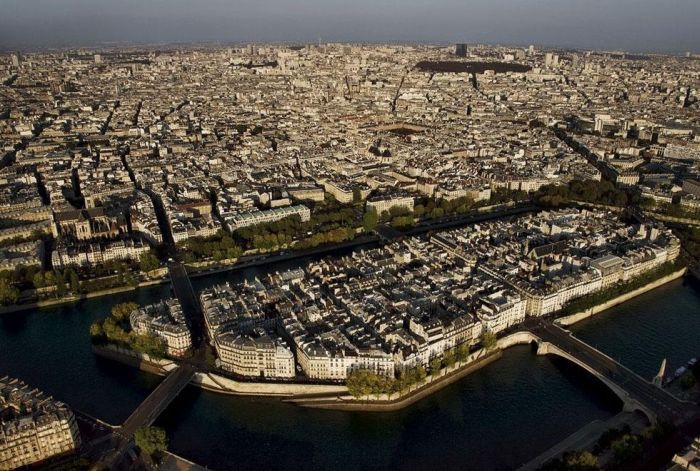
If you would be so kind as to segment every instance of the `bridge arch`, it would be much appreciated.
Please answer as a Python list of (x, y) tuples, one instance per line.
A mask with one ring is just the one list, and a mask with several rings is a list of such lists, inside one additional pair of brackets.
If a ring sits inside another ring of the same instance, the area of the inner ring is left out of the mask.
[(623, 402), (623, 411), (628, 412), (640, 411), (648, 419), (650, 424), (654, 424), (657, 420), (656, 414), (638, 401), (630, 396), (630, 394), (606, 376), (557, 346), (549, 342), (543, 341), (534, 337), (532, 341), (537, 344), (536, 355), (555, 355), (571, 362), (588, 372), (600, 381), (617, 396)]

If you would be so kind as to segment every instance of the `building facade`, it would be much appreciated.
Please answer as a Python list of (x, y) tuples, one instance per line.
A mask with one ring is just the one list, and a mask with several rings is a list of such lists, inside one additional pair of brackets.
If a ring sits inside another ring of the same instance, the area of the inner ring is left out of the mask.
[(81, 440), (75, 418), (71, 410), (64, 404), (46, 396), (41, 392), (16, 379), (5, 377), (0, 380), (0, 470), (10, 470), (34, 464), (55, 456), (71, 453), (80, 446)]

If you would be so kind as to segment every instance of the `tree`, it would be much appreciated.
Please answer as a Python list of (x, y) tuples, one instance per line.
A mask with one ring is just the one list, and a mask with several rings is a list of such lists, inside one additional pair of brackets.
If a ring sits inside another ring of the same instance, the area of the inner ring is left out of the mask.
[(424, 367), (420, 366), (415, 369), (415, 373), (416, 383), (421, 384), (424, 382), (427, 376), (427, 373)]
[(378, 216), (377, 212), (375, 208), (369, 208), (363, 216), (363, 227), (365, 232), (369, 232), (374, 231), (376, 227), (378, 222)]
[(349, 372), (346, 381), (347, 388), (350, 394), (357, 398), (367, 397), (371, 394), (379, 394), (390, 391), (390, 385), (387, 384), (384, 377), (365, 369), (360, 369)]
[(489, 351), (496, 347), (497, 343), (497, 338), (494, 333), (489, 331), (485, 331), (481, 337), (481, 344), (483, 348), (487, 351)]
[(6, 276), (2, 276), (0, 279), (0, 304), (5, 305), (16, 304), (19, 298), (20, 292), (16, 287), (12, 285), (11, 280)]
[(63, 297), (66, 293), (66, 283), (65, 279), (64, 274), (57, 270), (55, 272), (56, 294), (57, 297)]
[(75, 270), (71, 269), (67, 270), (70, 285), (70, 289), (72, 293), (76, 294), (79, 293), (80, 289), (80, 282), (79, 277)]
[(682, 389), (687, 390), (691, 389), (696, 383), (696, 379), (694, 375), (690, 372), (687, 372), (682, 376), (680, 381), (680, 385)]
[(103, 328), (102, 321), (96, 320), (91, 324), (90, 329), (90, 335), (93, 342), (96, 343), (102, 342), (105, 338), (105, 333)]
[(444, 216), (444, 211), (443, 209), (439, 207), (435, 207), (429, 214), (430, 217), (434, 219), (438, 219)]
[(434, 378), (438, 376), (441, 368), (441, 360), (439, 357), (435, 357), (430, 361), (429, 365), (431, 372), (431, 376)]
[(52, 271), (46, 271), (48, 272), (44, 272), (44, 286), (53, 286), (56, 284), (56, 280), (55, 273)]
[(456, 362), (456, 354), (454, 349), (448, 349), (444, 354), (443, 358), (443, 362), (445, 366), (450, 368), (454, 366)]
[(565, 469), (573, 471), (595, 471), (600, 469), (600, 465), (596, 456), (587, 451), (581, 451), (577, 452), (573, 452), (566, 455), (564, 461), (565, 465)]
[(163, 340), (151, 334), (137, 335), (132, 331), (128, 338), (131, 347), (134, 351), (148, 355), (155, 358), (164, 358), (167, 352), (167, 348)]
[(616, 461), (619, 463), (623, 463), (631, 461), (639, 457), (642, 452), (642, 447), (641, 442), (638, 436), (630, 434), (626, 434), (619, 439), (613, 442), (611, 447)]
[(601, 469), (601, 467), (596, 456), (587, 451), (574, 451), (565, 453), (561, 458), (554, 459), (549, 461), (539, 468), (540, 471), (597, 471)]
[(118, 321), (122, 321), (127, 320), (132, 312), (138, 308), (138, 304), (131, 302), (127, 302), (125, 303), (121, 303), (114, 305), (111, 311), (111, 314), (114, 319)]
[(413, 216), (409, 215), (407, 216), (397, 216), (392, 218), (391, 223), (392, 227), (398, 229), (404, 229), (412, 227), (414, 224), (414, 220)]
[(46, 286), (46, 282), (45, 280), (44, 273), (40, 271), (36, 273), (35, 273), (32, 279), (32, 282), (35, 288), (42, 288)]
[(142, 451), (152, 456), (155, 456), (167, 450), (168, 443), (166, 433), (162, 428), (152, 427), (142, 427), (136, 430), (134, 437), (136, 446)]
[(424, 206), (420, 204), (418, 204), (414, 206), (414, 208), (413, 213), (415, 217), (420, 218), (424, 216), (426, 210)]
[(456, 357), (460, 364), (461, 364), (467, 360), (469, 355), (469, 348), (467, 344), (466, 343), (462, 343), (457, 346), (456, 351)]
[(160, 265), (160, 261), (156, 255), (154, 254), (152, 250), (150, 250), (141, 254), (139, 260), (139, 266), (142, 272), (149, 272), (157, 269)]

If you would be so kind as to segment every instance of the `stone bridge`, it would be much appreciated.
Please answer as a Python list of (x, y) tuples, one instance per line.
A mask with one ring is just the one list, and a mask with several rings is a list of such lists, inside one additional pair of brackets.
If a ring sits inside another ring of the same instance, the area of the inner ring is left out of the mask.
[(505, 348), (517, 344), (530, 344), (535, 346), (538, 355), (556, 355), (577, 365), (598, 379), (621, 399), (625, 411), (641, 411), (653, 424), (662, 418), (678, 424), (698, 414), (698, 407), (692, 403), (680, 400), (661, 388), (646, 380), (608, 356), (575, 337), (567, 330), (543, 319), (529, 325), (529, 331), (522, 331), (499, 340), (499, 348)]
[(622, 387), (606, 375), (599, 372), (588, 364), (571, 354), (565, 351), (554, 344), (539, 339), (534, 341), (537, 345), (537, 355), (555, 355), (568, 360), (587, 371), (608, 387), (612, 392), (616, 394), (623, 404), (623, 411), (628, 412), (639, 411), (643, 413), (652, 424), (657, 421), (657, 417), (654, 412), (635, 399)]

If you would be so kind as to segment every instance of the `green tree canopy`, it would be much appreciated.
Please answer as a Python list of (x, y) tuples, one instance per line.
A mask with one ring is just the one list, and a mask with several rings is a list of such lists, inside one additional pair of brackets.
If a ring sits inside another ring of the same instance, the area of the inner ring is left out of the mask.
[(443, 358), (443, 362), (445, 366), (450, 367), (454, 366), (456, 362), (456, 351), (453, 349), (448, 349), (444, 354)]
[(142, 451), (152, 456), (156, 455), (167, 450), (168, 442), (166, 434), (164, 430), (158, 427), (154, 427), (142, 427), (136, 430), (134, 437), (136, 446)]
[(613, 442), (611, 447), (616, 461), (619, 463), (623, 463), (631, 461), (639, 457), (643, 451), (640, 438), (638, 436), (631, 434), (627, 434)]
[(462, 363), (467, 360), (467, 359), (469, 355), (469, 346), (465, 343), (461, 343), (456, 348), (456, 350), (455, 355), (458, 362)]
[(90, 334), (93, 342), (100, 342), (104, 340), (105, 334), (101, 320), (95, 320), (90, 326)]
[(363, 227), (366, 232), (370, 232), (376, 229), (378, 221), (378, 217), (376, 209), (370, 207), (363, 216)]
[(128, 320), (129, 316), (134, 310), (138, 308), (138, 304), (131, 302), (126, 302), (124, 303), (120, 303), (113, 306), (111, 312), (112, 317), (118, 321), (123, 321)]
[(480, 341), (483, 348), (489, 351), (495, 348), (497, 344), (497, 338), (494, 333), (489, 331), (485, 331), (482, 335)]
[(438, 376), (441, 368), (442, 363), (440, 357), (436, 357), (431, 360), (429, 364), (430, 368), (431, 376), (436, 377)]
[(347, 377), (346, 384), (351, 395), (357, 398), (367, 397), (371, 394), (377, 395), (384, 394), (390, 394), (396, 390), (394, 379), (365, 369), (360, 369), (349, 372)]
[(139, 266), (142, 272), (149, 272), (159, 268), (160, 264), (160, 260), (152, 250), (150, 250), (141, 254), (139, 260)]
[(20, 294), (19, 289), (12, 285), (12, 283), (9, 277), (4, 275), (0, 277), (0, 304), (5, 305), (16, 304), (19, 299)]

